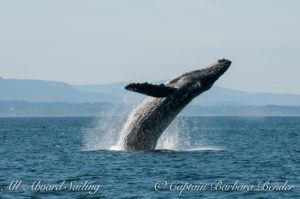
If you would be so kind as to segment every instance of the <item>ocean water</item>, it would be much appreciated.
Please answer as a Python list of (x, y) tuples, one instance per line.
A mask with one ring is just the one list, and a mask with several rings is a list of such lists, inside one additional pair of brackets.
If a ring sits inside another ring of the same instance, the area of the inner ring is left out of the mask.
[(114, 146), (118, 140), (119, 132), (124, 122), (124, 118), (112, 117), (108, 118), (78, 117), (64, 118), (0, 118), (0, 153), (1, 157), (0, 166), (0, 198), (233, 198), (300, 198), (300, 117), (178, 117), (163, 135), (159, 141), (157, 150), (144, 152), (130, 152), (118, 151)]

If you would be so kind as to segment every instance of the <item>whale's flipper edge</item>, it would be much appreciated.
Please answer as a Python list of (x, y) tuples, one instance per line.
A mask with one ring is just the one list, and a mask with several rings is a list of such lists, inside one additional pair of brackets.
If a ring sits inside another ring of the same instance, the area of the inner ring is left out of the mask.
[(146, 82), (144, 83), (132, 83), (125, 86), (125, 89), (131, 91), (140, 93), (153, 97), (159, 97), (157, 98), (167, 97), (167, 96), (172, 94), (177, 91), (177, 88), (170, 87), (163, 85), (165, 84), (156, 85), (150, 84)]

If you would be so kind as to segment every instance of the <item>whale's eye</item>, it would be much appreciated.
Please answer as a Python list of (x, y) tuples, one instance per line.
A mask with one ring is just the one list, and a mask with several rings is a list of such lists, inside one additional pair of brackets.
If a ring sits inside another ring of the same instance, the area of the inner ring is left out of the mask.
[(199, 81), (195, 81), (192, 85), (193, 90), (194, 89), (197, 89), (201, 87), (201, 82)]

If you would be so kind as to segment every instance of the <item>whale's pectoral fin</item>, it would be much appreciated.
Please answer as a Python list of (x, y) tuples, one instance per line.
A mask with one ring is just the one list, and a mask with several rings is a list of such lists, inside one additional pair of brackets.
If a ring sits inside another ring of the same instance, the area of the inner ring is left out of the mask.
[(132, 83), (125, 86), (125, 89), (130, 91), (137, 92), (150, 96), (155, 97), (166, 97), (171, 94), (172, 94), (177, 91), (177, 88), (169, 87), (165, 86), (164, 84), (156, 85), (150, 84), (146, 82), (147, 83)]

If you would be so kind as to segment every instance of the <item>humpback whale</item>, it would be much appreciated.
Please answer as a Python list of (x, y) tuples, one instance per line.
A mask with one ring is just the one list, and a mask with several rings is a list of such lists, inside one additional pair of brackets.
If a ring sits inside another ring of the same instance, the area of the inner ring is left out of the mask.
[(184, 107), (189, 103), (197, 96), (203, 92), (211, 88), (215, 81), (228, 69), (232, 62), (226, 59), (222, 59), (203, 68), (185, 73), (165, 83), (166, 84), (155, 85), (147, 83), (131, 83), (124, 88), (130, 91), (138, 92), (149, 96), (131, 113), (121, 132), (120, 140), (118, 144), (122, 150), (129, 151), (137, 151), (154, 150), (158, 140), (161, 135), (168, 126)]

